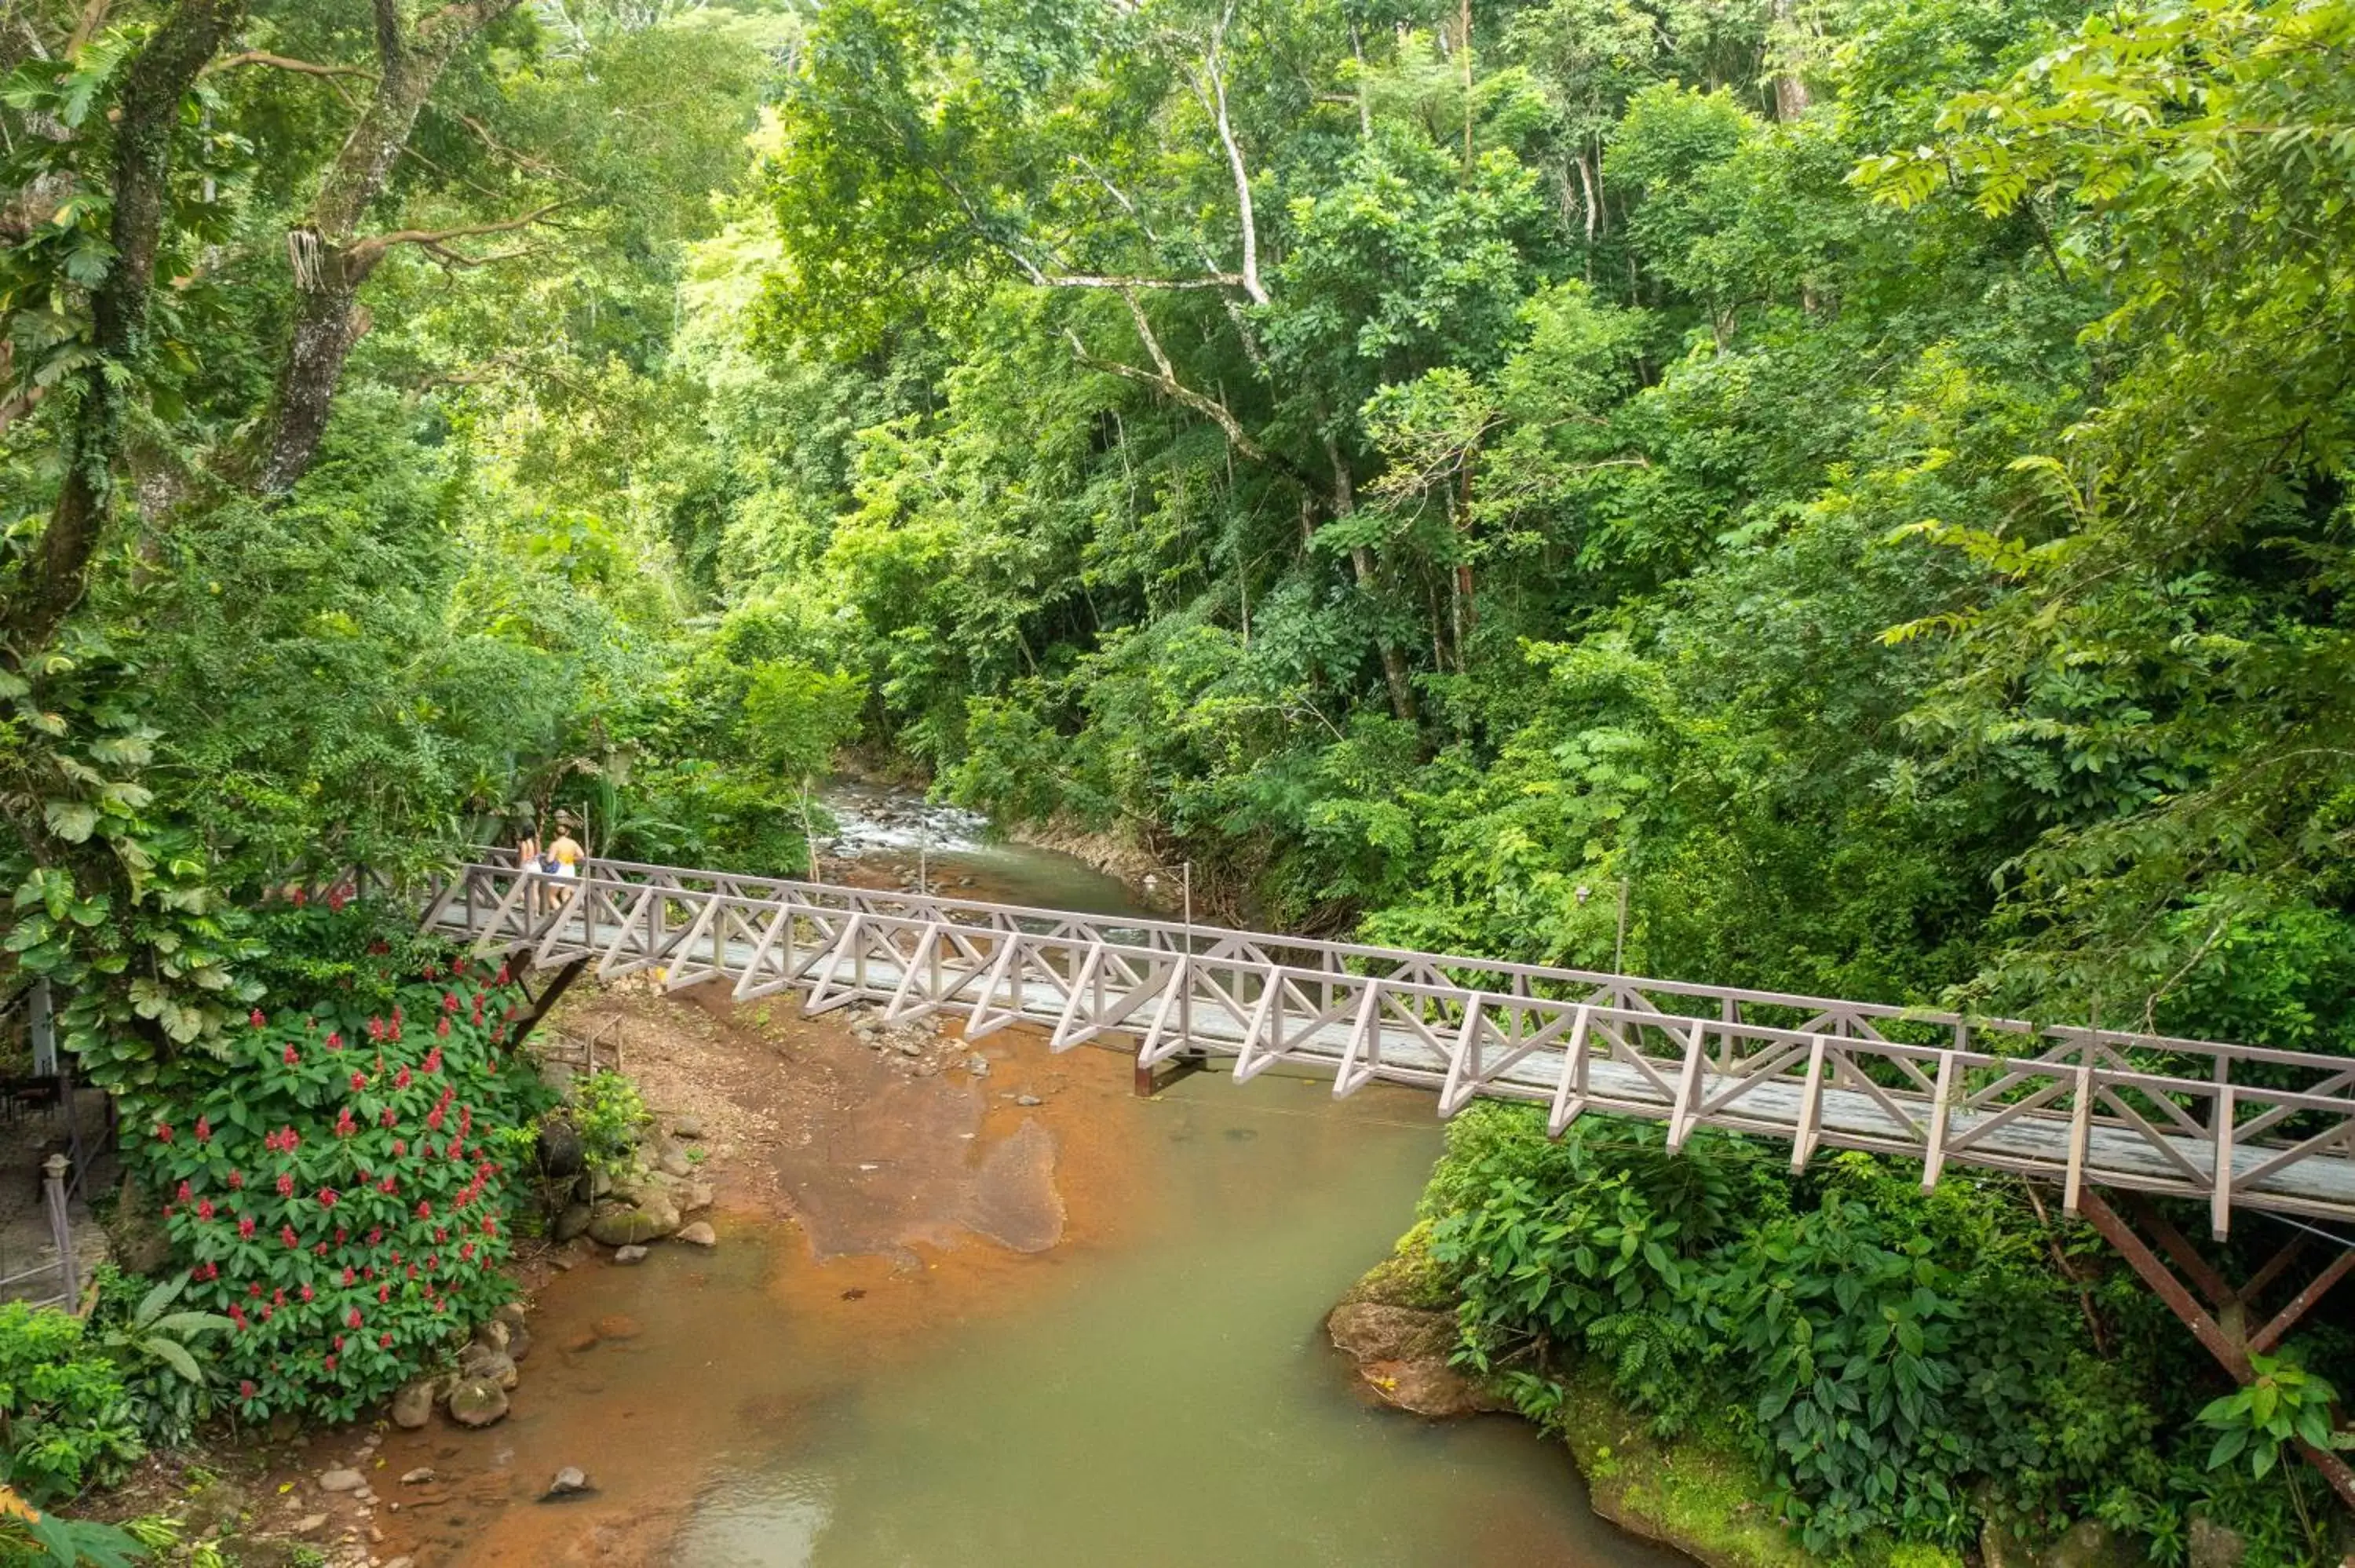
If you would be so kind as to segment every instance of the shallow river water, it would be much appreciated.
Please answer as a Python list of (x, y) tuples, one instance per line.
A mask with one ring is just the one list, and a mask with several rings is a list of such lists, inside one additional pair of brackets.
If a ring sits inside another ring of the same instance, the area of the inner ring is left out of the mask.
[[(1619, 1533), (1592, 1515), (1566, 1452), (1509, 1417), (1434, 1424), (1380, 1408), (1320, 1330), (1325, 1311), (1406, 1225), (1441, 1141), (1430, 1097), (1383, 1086), (1336, 1102), (1327, 1085), (1266, 1075), (1243, 1087), (1204, 1073), (1143, 1101), (1127, 1092), (1125, 1062), (1092, 1050), (1057, 1059), (1013, 1031), (991, 1040), (998, 1070), (973, 1087), (968, 1138), (988, 1139), (1012, 1117), (1046, 1116), (1070, 1221), (1060, 1245), (1019, 1255), (978, 1237), (868, 1257), (813, 1255), (812, 1230), (730, 1217), (716, 1253), (662, 1247), (640, 1268), (584, 1267), (545, 1290), (524, 1386), (486, 1470), (451, 1489), (417, 1548), (421, 1563), (659, 1562), (685, 1568), (1669, 1568), (1682, 1560)], [(1135, 908), (1126, 888), (1063, 855), (980, 843), (935, 819), (919, 824), (936, 892), (1119, 912)], [(564, 1462), (583, 1464), (602, 1489), (593, 1515), (522, 1501), (531, 1482)], [(843, 849), (889, 876), (905, 847), (853, 805)], [(854, 1126), (832, 1158), (876, 1172), (895, 1151)], [(446, 1435), (436, 1448), (387, 1448), (390, 1463), (482, 1464)], [(1004, 1085), (1037, 1083), (1054, 1099), (1040, 1114), (1016, 1110)]]

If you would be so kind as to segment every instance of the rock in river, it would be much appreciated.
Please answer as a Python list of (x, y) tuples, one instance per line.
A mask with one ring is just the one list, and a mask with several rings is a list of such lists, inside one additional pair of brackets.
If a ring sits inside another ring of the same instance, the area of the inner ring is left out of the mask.
[(681, 1223), (677, 1210), (659, 1190), (649, 1187), (634, 1204), (606, 1202), (598, 1203), (590, 1221), (587, 1233), (599, 1243), (614, 1247), (650, 1243), (675, 1233)]
[(423, 1427), (429, 1421), (433, 1408), (442, 1395), (444, 1384), (440, 1378), (417, 1381), (406, 1385), (393, 1397), (390, 1414), (395, 1425), (403, 1429), (413, 1430)]
[(322, 1473), (318, 1478), (320, 1489), (332, 1493), (358, 1491), (367, 1482), (358, 1470), (348, 1468), (332, 1468)]
[(648, 1255), (648, 1247), (637, 1245), (619, 1246), (614, 1252), (613, 1260), (616, 1265), (630, 1266), (641, 1263)]
[(495, 1379), (461, 1377), (449, 1395), (448, 1407), (451, 1417), (460, 1425), (470, 1427), (486, 1426), (501, 1419), (508, 1413), (509, 1404), (506, 1393)]
[(545, 1501), (559, 1501), (589, 1494), (595, 1489), (590, 1483), (584, 1472), (577, 1467), (565, 1467), (558, 1471), (540, 1500)]
[(701, 1248), (716, 1247), (717, 1242), (716, 1233), (709, 1224), (699, 1221), (686, 1225), (677, 1233), (676, 1238), (678, 1242)]
[(462, 1361), (463, 1375), (471, 1380), (493, 1382), (503, 1390), (512, 1390), (519, 1380), (519, 1373), (512, 1360), (506, 1352), (477, 1344), (469, 1348)]

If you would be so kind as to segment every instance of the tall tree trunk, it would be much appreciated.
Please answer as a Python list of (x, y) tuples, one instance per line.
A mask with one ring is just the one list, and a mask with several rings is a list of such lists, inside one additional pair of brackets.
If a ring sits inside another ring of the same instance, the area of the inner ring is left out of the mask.
[[(1387, 631), (1377, 630), (1377, 642), (1393, 715), (1401, 721), (1412, 722), (1417, 717), (1413, 695), (1404, 659)], [(1332, 506), (1337, 518), (1348, 518), (1355, 513), (1354, 482), (1349, 467), (1336, 440), (1328, 435), (1325, 440), (1326, 452), (1333, 473)], [(1376, 570), (1369, 548), (1355, 544), (1349, 549), (1355, 584), (1371, 603), (1376, 598)]]
[(1808, 91), (1798, 73), (1798, 51), (1796, 47), (1794, 14), (1794, 0), (1774, 0), (1772, 8), (1774, 45), (1783, 52), (1782, 68), (1773, 79), (1777, 120), (1787, 124), (1802, 118), (1810, 102)]
[(357, 298), (360, 288), (388, 250), (383, 241), (357, 238), (359, 222), (378, 197), (405, 147), (421, 111), (452, 58), (485, 26), (517, 5), (520, 0), (464, 0), (428, 15), (410, 34), (403, 26), (397, 0), (374, 0), (379, 77), (368, 104), (347, 136), (325, 178), (307, 223), (288, 234), (297, 298), (293, 326), (279, 374), (259, 487), (267, 495), (288, 492), (313, 462), (346, 362), (370, 323)]
[(110, 233), (114, 260), (91, 300), (94, 358), (79, 375), (78, 402), (66, 438), (66, 474), (22, 593), (5, 617), (5, 634), (20, 656), (47, 641), (79, 599), (117, 491), (115, 471), (135, 385), (134, 369), (145, 353), (151, 294), (168, 193), (172, 143), (183, 101), (201, 70), (244, 19), (248, 0), (180, 0), (127, 65), (116, 112)]

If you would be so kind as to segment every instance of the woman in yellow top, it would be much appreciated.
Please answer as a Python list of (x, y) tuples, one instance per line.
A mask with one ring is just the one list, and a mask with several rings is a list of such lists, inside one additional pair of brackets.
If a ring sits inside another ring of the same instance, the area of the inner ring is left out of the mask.
[(557, 820), (558, 836), (548, 845), (547, 857), (553, 863), (553, 874), (559, 878), (577, 878), (581, 874), (581, 866), (586, 858), (586, 852), (572, 835), (573, 821), (569, 813), (559, 813)]

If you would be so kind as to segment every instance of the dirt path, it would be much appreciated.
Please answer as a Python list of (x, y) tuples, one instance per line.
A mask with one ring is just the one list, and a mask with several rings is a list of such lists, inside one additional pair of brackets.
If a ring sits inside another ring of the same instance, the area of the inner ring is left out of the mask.
[[(1087, 1049), (1054, 1057), (1033, 1031), (1011, 1029), (970, 1046), (951, 1027), (866, 1043), (843, 1013), (806, 1021), (793, 998), (738, 1008), (718, 986), (663, 996), (645, 989), (609, 989), (579, 1000), (567, 1021), (586, 1027), (618, 1014), (626, 1069), (668, 1124), (687, 1116), (700, 1124), (705, 1172), (715, 1182), (720, 1245), (709, 1253), (666, 1244), (643, 1265), (623, 1268), (585, 1240), (545, 1258), (531, 1318), (532, 1343), (507, 1420), (476, 1434), (436, 1421), (418, 1433), (389, 1431), (367, 1463), (377, 1495), (375, 1561), (410, 1557), (415, 1568), (666, 1563), (667, 1543), (721, 1457), (785, 1446), (878, 1363), (928, 1350), (968, 1318), (1010, 1310), (1058, 1284), (1065, 1255), (1115, 1240), (1138, 1221), (1135, 1197), (1151, 1172), (1126, 1056)], [(597, 1493), (559, 1504), (536, 1501), (558, 1468), (586, 1469)], [(422, 1467), (434, 1478), (404, 1486), (399, 1478)]]

